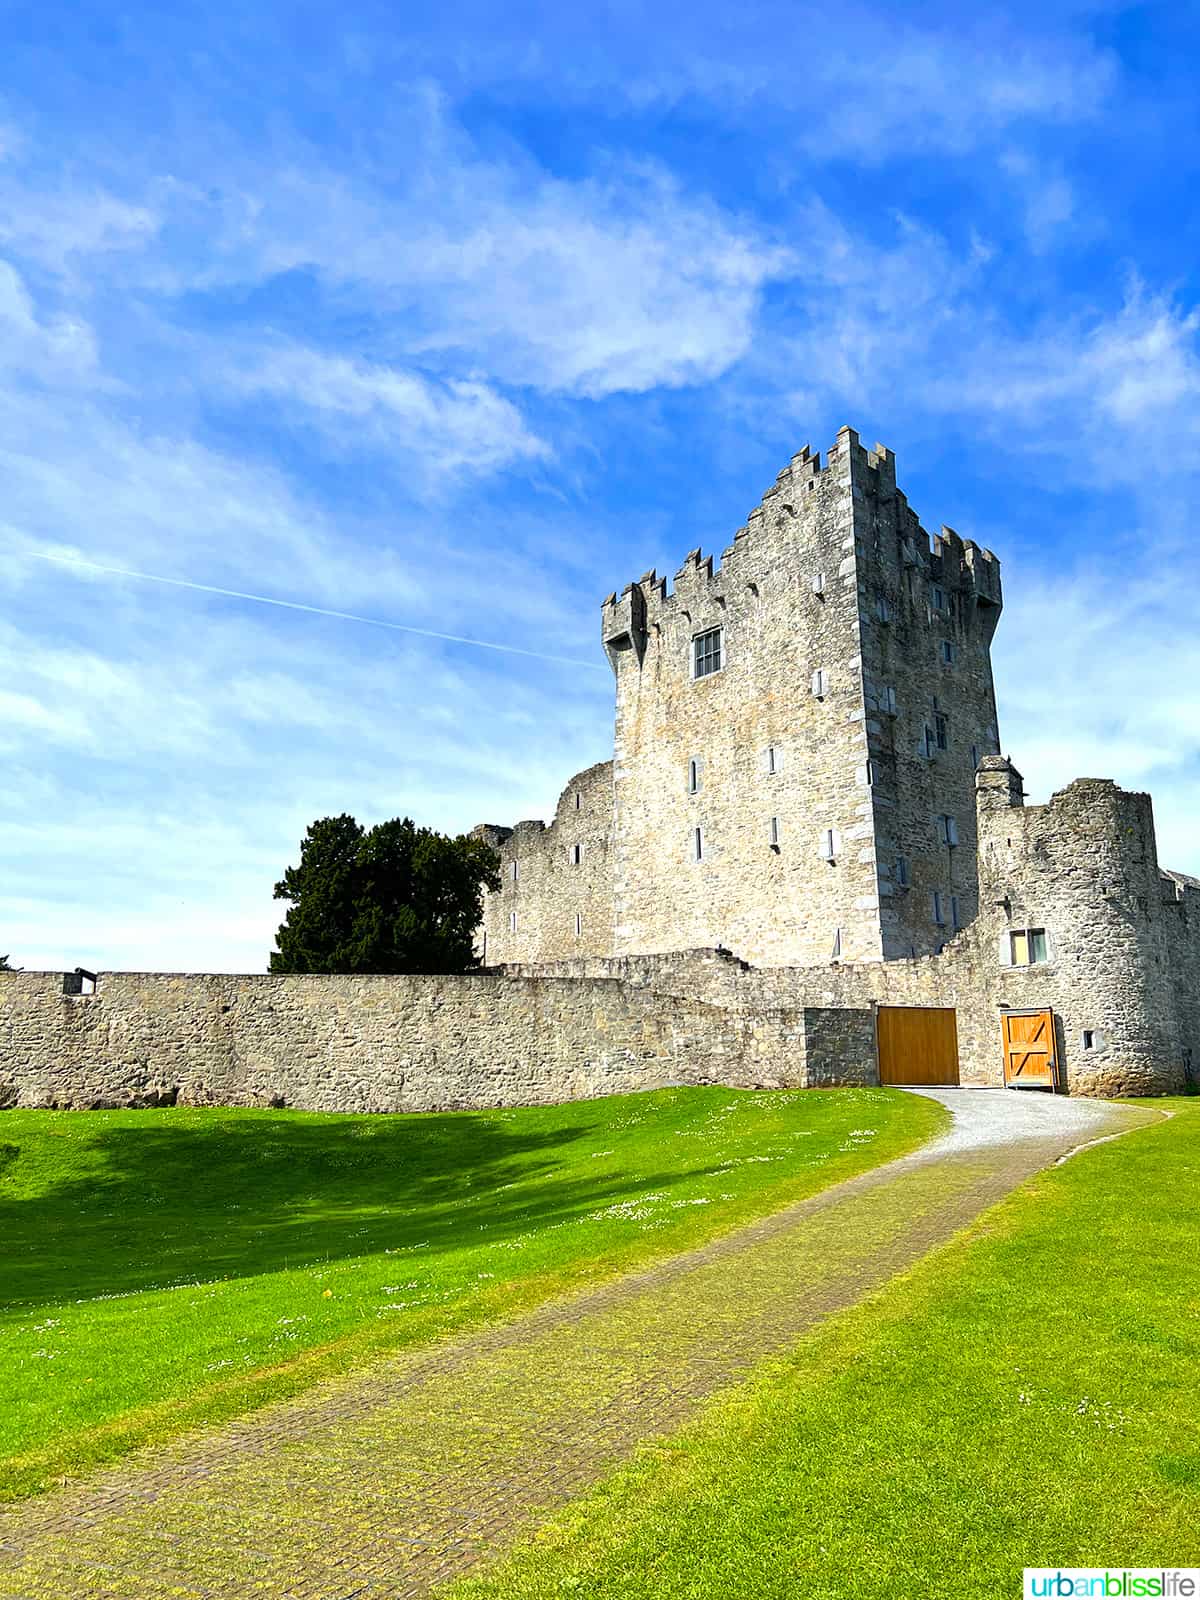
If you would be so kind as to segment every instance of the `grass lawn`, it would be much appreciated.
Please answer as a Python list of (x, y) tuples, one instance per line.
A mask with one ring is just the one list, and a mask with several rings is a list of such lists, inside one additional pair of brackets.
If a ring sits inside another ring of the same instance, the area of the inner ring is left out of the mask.
[(1200, 1102), (1152, 1102), (1176, 1110), (1172, 1119), (1083, 1153), (1037, 1178), (880, 1295), (819, 1329), (788, 1357), (718, 1401), (678, 1437), (645, 1448), (631, 1464), (557, 1518), (488, 1575), (453, 1588), (455, 1600), (540, 1600), (552, 1596), (653, 1600), (890, 1600), (903, 1595), (987, 1599), (1020, 1594), (1022, 1566), (1200, 1565)]
[(749, 1093), (697, 1087), (540, 1108), (415, 1116), (359, 1116), (177, 1108), (128, 1112), (3, 1112), (0, 1130), (0, 1498), (16, 1498), (150, 1440), (243, 1411), (384, 1351), (507, 1314), (713, 1236), (912, 1148), (943, 1127), (947, 1115), (933, 1102), (881, 1089)]

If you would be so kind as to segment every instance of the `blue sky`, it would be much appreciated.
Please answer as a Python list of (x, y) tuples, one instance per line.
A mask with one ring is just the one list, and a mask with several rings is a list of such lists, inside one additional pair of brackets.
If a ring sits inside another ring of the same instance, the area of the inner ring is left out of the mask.
[[(547, 814), (568, 775), (610, 753), (611, 679), (598, 644), (599, 601), (650, 566), (673, 573), (692, 546), (719, 551), (796, 448), (828, 446), (844, 421), (897, 451), (900, 480), (928, 528), (947, 523), (1001, 555), (1008, 607), (995, 644), (1002, 738), (1037, 801), (1079, 774), (1153, 790), (1164, 861), (1200, 872), (1194, 796), (1199, 767), (1200, 227), (1194, 13), (1183, 5), (898, 6), (527, 4), (111, 7), (49, 4), (0, 9), (0, 948), (25, 965), (261, 970), (281, 911), (270, 890), (314, 816), (347, 809), (367, 821), (404, 813), (444, 830)], [(320, 614), (325, 609), (428, 630), (418, 634)], [(315, 610), (277, 608), (212, 590), (275, 598)], [(480, 649), (428, 634), (483, 639), (511, 650)]]

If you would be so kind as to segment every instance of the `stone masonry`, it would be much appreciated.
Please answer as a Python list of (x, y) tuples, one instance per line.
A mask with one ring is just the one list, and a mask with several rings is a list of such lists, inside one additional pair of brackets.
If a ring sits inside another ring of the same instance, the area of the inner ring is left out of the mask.
[(1159, 867), (1150, 798), (1101, 779), (1077, 779), (1043, 806), (1025, 807), (1022, 776), (1000, 751), (989, 651), (1002, 603), (997, 559), (946, 528), (930, 541), (896, 486), (894, 457), (842, 428), (824, 466), (807, 448), (791, 461), (716, 567), (693, 550), (670, 588), (652, 572), (603, 603), (603, 641), (616, 678), (614, 755), (566, 784), (552, 821), (478, 828), (501, 856), (501, 888), (487, 897), (477, 946), (485, 968), (466, 978), (102, 974), (92, 994), (68, 975), (0, 973), (0, 1105), (282, 1104), (320, 1110), (424, 1110), (531, 1103), (687, 1083), (801, 1087), (878, 1081), (877, 1007), (953, 1007), (962, 1083), (1002, 1084), (1001, 1020), (1006, 1010), (1053, 1011), (1059, 1088), (1091, 1095), (1166, 1093), (1194, 1087), (1200, 1056), (1200, 881)]
[[(842, 429), (825, 465), (806, 447), (781, 474), (715, 566), (692, 550), (672, 586), (651, 571), (602, 606), (603, 639), (616, 679), (614, 761), (588, 770), (567, 786), (554, 823), (485, 830), (501, 850), (505, 886), (486, 906), (482, 938), (488, 963), (723, 946), (769, 966), (886, 959), (936, 952), (976, 911), (974, 773), (980, 759), (999, 750), (989, 645), (1002, 607), (998, 561), (946, 527), (931, 541), (896, 484), (894, 455), (880, 445), (868, 454), (851, 428)], [(697, 641), (717, 640), (719, 668), (697, 674)]]

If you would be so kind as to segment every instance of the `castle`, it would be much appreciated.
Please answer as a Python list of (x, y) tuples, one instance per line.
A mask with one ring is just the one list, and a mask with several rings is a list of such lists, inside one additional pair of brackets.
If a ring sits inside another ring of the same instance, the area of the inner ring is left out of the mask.
[(480, 827), (501, 855), (501, 889), (487, 897), (478, 949), (487, 966), (510, 972), (652, 971), (651, 958), (682, 951), (721, 950), (807, 995), (842, 993), (857, 1002), (955, 1011), (961, 1063), (975, 1082), (1003, 1082), (1032, 1027), (1017, 1026), (1020, 1015), (1049, 1018), (1043, 1077), (1087, 1093), (1183, 1086), (1200, 1040), (1200, 883), (1158, 868), (1150, 800), (1093, 779), (1074, 784), (1045, 807), (1024, 809), (1021, 777), (1001, 755), (989, 648), (1003, 607), (998, 559), (945, 526), (931, 540), (896, 483), (895, 456), (881, 445), (869, 452), (846, 426), (822, 463), (806, 446), (779, 475), (719, 563), (693, 549), (671, 585), (652, 571), (602, 603), (602, 638), (616, 681), (614, 757), (568, 782), (552, 822)]
[(617, 684), (614, 756), (568, 782), (552, 822), (480, 827), (500, 855), (500, 888), (487, 897), (478, 939), (482, 970), (461, 976), (220, 975), (0, 973), (0, 1106), (285, 1105), (317, 1110), (408, 1111), (535, 1103), (689, 1083), (776, 1087), (874, 1083), (1004, 1085), (1098, 1095), (1171, 1093), (1192, 1087), (1200, 1032), (1200, 881), (1159, 868), (1150, 798), (1101, 779), (1078, 779), (1043, 806), (1025, 807), (1021, 775), (1000, 752), (989, 650), (1002, 605), (998, 560), (946, 527), (931, 541), (896, 485), (894, 456), (842, 428), (824, 464), (806, 449), (792, 459), (716, 566), (693, 550), (670, 587), (652, 571), (603, 603), (602, 638)]

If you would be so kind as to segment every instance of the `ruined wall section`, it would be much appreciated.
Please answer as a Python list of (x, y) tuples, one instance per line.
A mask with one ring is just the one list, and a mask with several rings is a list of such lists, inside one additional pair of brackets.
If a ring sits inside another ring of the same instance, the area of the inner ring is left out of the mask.
[[(615, 954), (723, 945), (758, 963), (826, 961), (839, 947), (844, 959), (875, 960), (881, 955), (871, 818), (863, 815), (865, 747), (850, 455), (838, 448), (824, 470), (806, 447), (780, 475), (722, 557), (720, 567), (693, 550), (671, 589), (653, 571), (603, 606), (603, 637), (616, 677), (614, 812)], [(692, 641), (714, 627), (722, 630), (722, 670), (695, 678)], [(835, 835), (831, 859), (823, 859), (823, 835)]]
[(490, 839), (500, 856), (501, 885), (497, 892), (486, 895), (477, 952), (486, 965), (534, 959), (557, 959), (579, 954), (607, 954), (613, 950), (612, 823), (613, 812), (612, 761), (602, 762), (574, 776), (561, 793), (552, 822), (522, 821), (510, 830), (484, 826), (474, 831)]
[(737, 1014), (699, 1000), (677, 999), (666, 1007), (654, 992), (612, 980), (512, 979), (488, 975), (448, 977), (272, 975), (102, 974), (93, 995), (63, 995), (60, 973), (0, 973), (0, 1106), (87, 1108), (174, 1104), (293, 1107), (315, 1111), (396, 1112), (547, 1103), (689, 1083), (784, 1087), (805, 1083), (804, 1017), (800, 1014), (749, 1008)]

